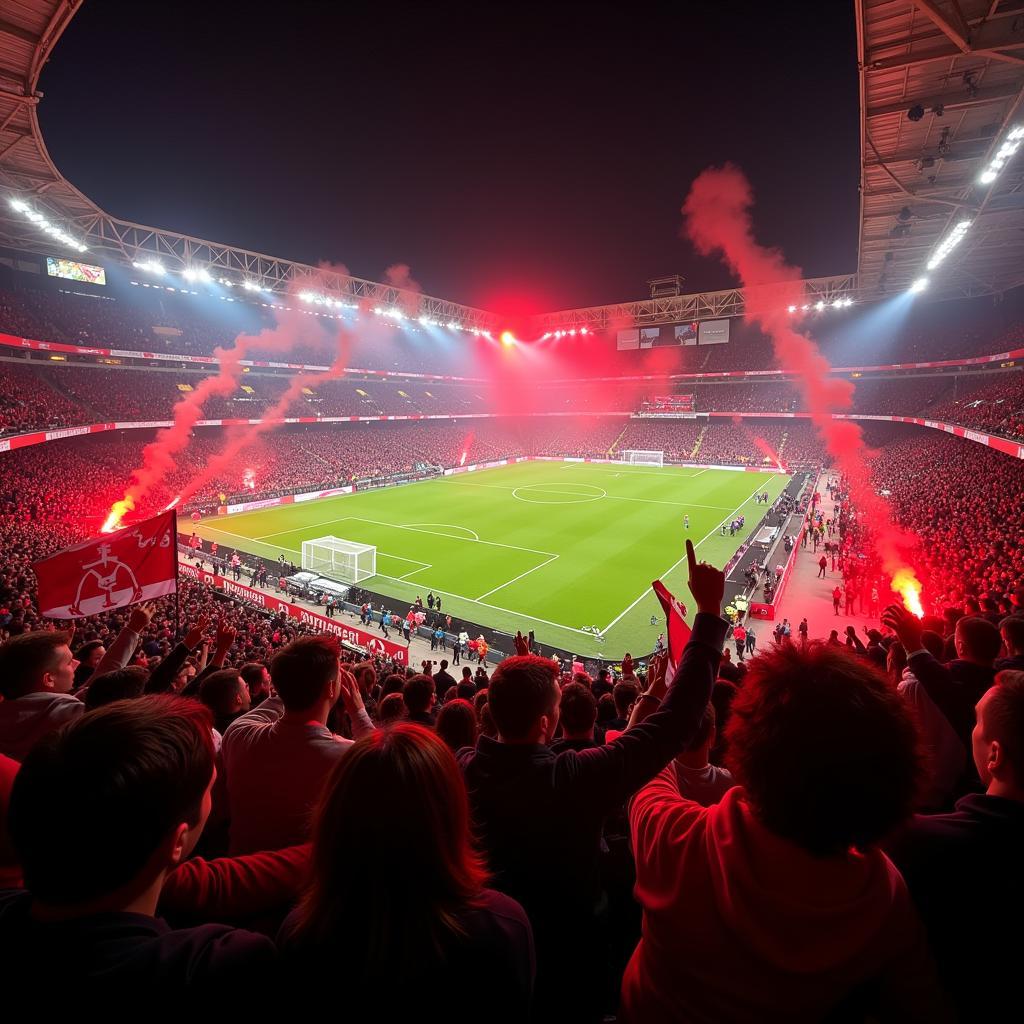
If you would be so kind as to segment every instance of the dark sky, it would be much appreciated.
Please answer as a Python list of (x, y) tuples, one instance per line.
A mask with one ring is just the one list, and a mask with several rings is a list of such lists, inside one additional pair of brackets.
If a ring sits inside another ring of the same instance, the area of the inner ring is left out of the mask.
[(707, 165), (732, 160), (743, 167), (757, 190), (759, 239), (780, 246), (811, 277), (855, 269), (859, 154), (854, 4), (848, 0), (790, 0), (786, 3), (688, 2), (660, 8), (643, 5), (415, 5), (281, 3), (275, 19), (239, 3), (89, 0), (72, 22), (42, 76), (41, 122), (52, 157), (66, 176), (112, 215), (292, 259), (344, 263), (354, 275), (380, 280), (387, 265), (404, 261), (426, 292), (498, 311), (522, 313), (644, 297), (647, 278), (682, 272), (690, 291), (726, 287), (732, 282), (716, 263), (698, 258), (679, 236), (681, 203), (694, 176)]

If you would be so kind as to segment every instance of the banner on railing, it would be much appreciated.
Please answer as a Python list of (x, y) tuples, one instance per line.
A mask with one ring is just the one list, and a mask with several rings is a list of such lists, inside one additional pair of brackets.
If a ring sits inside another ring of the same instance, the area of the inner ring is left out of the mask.
[(329, 618), (280, 598), (202, 569), (189, 562), (181, 561), (179, 565), (179, 575), (221, 590), (225, 595), (266, 610), (274, 614), (283, 613), (304, 624), (326, 633), (336, 635), (343, 641), (364, 649), (370, 653), (391, 659), (404, 665), (408, 664), (408, 648), (341, 621)]

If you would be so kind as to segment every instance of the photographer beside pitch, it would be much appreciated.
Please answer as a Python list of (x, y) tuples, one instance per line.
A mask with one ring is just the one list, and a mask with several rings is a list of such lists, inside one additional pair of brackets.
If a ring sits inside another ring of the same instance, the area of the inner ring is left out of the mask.
[(686, 541), (690, 588), (698, 608), (690, 640), (668, 688), (665, 684), (667, 658), (652, 661), (649, 689), (639, 696), (626, 733), (608, 745), (580, 751), (568, 750), (556, 755), (549, 745), (557, 732), (560, 696), (557, 667), (551, 660), (527, 654), (527, 643), (517, 642), (517, 656), (503, 660), (491, 677), (488, 704), (498, 732), (497, 740), (481, 735), (475, 748), (462, 749), (457, 757), (466, 779), (474, 816), (496, 887), (524, 905), (534, 929), (537, 955), (537, 984), (534, 1003), (538, 1019), (599, 1019), (603, 989), (602, 937), (606, 926), (607, 904), (598, 873), (602, 820), (667, 765), (694, 735), (710, 697), (729, 624), (720, 615), (725, 575), (713, 566), (697, 562), (692, 542)]

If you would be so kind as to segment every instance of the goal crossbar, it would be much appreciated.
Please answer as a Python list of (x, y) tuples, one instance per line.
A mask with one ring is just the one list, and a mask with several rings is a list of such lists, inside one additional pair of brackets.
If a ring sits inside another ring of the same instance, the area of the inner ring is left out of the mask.
[(664, 464), (664, 451), (650, 450), (633, 450), (625, 449), (620, 452), (622, 462), (629, 464), (663, 466)]
[(301, 562), (303, 569), (317, 572), (329, 578), (348, 583), (360, 583), (376, 574), (376, 547), (331, 536), (302, 541)]

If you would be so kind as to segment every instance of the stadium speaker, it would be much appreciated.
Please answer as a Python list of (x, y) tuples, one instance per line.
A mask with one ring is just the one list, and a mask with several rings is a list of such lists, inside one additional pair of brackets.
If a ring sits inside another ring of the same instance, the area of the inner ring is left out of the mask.
[(908, 110), (907, 114), (909, 121), (917, 122), (924, 118), (925, 112), (924, 107), (920, 104), (916, 104)]

